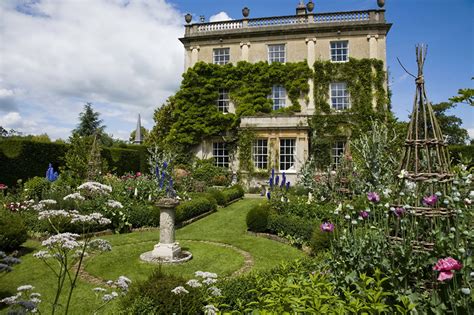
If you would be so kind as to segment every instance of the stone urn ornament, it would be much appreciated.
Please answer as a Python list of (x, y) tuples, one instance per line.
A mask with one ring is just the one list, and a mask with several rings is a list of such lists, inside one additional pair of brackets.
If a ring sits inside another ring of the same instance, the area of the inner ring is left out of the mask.
[(185, 16), (185, 19), (186, 23), (189, 23), (187, 24), (191, 23), (192, 19), (192, 15), (189, 13), (188, 12)]
[(307, 2), (307, 8), (308, 12), (312, 12), (313, 11), (315, 6), (312, 0), (309, 0), (308, 4)]
[(380, 8), (383, 8), (385, 4), (385, 0), (377, 0), (377, 3)]
[(242, 13), (245, 19), (246, 18), (249, 16), (250, 10), (248, 7), (244, 7), (242, 10)]

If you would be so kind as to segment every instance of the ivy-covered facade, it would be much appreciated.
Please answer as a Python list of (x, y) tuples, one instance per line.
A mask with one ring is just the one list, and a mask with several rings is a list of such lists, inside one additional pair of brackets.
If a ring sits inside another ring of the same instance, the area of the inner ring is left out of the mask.
[(285, 173), (293, 182), (306, 161), (312, 156), (319, 168), (336, 167), (351, 136), (368, 126), (371, 119), (387, 119), (390, 112), (386, 81), (386, 37), (391, 25), (385, 22), (384, 10), (374, 10), (315, 14), (299, 6), (295, 16), (235, 20), (223, 22), (187, 24), (184, 38), (180, 39), (185, 48), (186, 69), (180, 89), (168, 102), (155, 112), (156, 125), (151, 135), (157, 143), (187, 157), (213, 158), (217, 166), (227, 167), (255, 185), (266, 180), (269, 170), (273, 168), (278, 173)]

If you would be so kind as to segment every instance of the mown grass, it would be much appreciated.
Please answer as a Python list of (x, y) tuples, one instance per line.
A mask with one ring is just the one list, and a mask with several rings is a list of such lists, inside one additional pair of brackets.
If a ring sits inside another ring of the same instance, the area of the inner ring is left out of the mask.
[[(163, 266), (164, 270), (190, 279), (196, 270), (214, 272), (221, 276), (229, 276), (244, 265), (244, 256), (232, 249), (197, 241), (210, 241), (232, 245), (250, 253), (254, 261), (253, 270), (267, 269), (277, 265), (281, 262), (293, 260), (305, 256), (302, 252), (290, 246), (266, 239), (251, 236), (246, 233), (245, 216), (252, 206), (262, 201), (258, 199), (245, 199), (222, 209), (211, 215), (178, 230), (176, 236), (182, 247), (192, 252), (194, 258), (189, 262), (181, 265)], [(110, 235), (101, 237), (110, 241), (113, 248), (111, 252), (88, 258), (85, 265), (86, 271), (96, 277), (103, 279), (114, 279), (123, 274), (136, 282), (146, 279), (156, 266), (142, 262), (139, 258), (140, 254), (153, 249), (154, 244), (159, 241), (159, 230), (116, 235)], [(43, 302), (40, 309), (44, 315), (50, 313), (50, 306), (47, 302), (52, 300), (55, 290), (55, 278), (43, 263), (32, 256), (32, 253), (40, 249), (40, 243), (33, 241), (29, 241), (24, 245), (32, 252), (22, 257), (22, 264), (15, 266), (13, 273), (0, 277), (0, 296), (7, 296), (15, 293), (16, 287), (23, 284), (30, 284), (36, 287), (36, 291), (41, 293)], [(71, 314), (90, 314), (101, 304), (92, 291), (95, 286), (81, 280), (74, 294)], [(101, 313), (117, 313), (115, 303)], [(3, 309), (0, 314), (7, 313)]]

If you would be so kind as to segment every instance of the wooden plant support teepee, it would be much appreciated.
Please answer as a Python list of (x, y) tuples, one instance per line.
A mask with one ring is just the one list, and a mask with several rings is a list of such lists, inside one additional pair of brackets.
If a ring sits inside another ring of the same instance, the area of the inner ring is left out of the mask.
[[(407, 214), (414, 216), (420, 229), (424, 229), (426, 233), (420, 233), (416, 239), (411, 241), (414, 249), (428, 251), (432, 250), (434, 246), (433, 239), (429, 236), (434, 227), (434, 221), (447, 218), (455, 214), (441, 202), (450, 190), (453, 175), (450, 171), (449, 155), (446, 142), (426, 94), (423, 68), (428, 47), (424, 45), (416, 45), (416, 55), (418, 67), (418, 74), (415, 80), (416, 86), (416, 91), (413, 108), (405, 142), (405, 146), (400, 168), (400, 189), (409, 186), (413, 187), (415, 199), (409, 200), (410, 204), (403, 203), (402, 196), (398, 201), (398, 205), (392, 205), (392, 208), (406, 208)], [(437, 193), (440, 197), (434, 205), (427, 205), (423, 203), (423, 196), (431, 196)], [(404, 241), (400, 235), (391, 236), (392, 241)]]

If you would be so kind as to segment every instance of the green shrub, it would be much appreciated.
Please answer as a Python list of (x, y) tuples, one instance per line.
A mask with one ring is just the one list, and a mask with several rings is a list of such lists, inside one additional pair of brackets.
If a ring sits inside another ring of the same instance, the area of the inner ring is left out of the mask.
[(217, 208), (217, 203), (214, 201), (213, 203), (209, 198), (203, 197), (196, 197), (191, 200), (183, 203), (179, 205), (176, 209), (176, 222), (182, 222), (190, 219), (207, 212), (211, 211), (215, 211)]
[(43, 196), (43, 192), (44, 193), (48, 190), (50, 186), (50, 182), (44, 177), (40, 177), (36, 176), (32, 178), (25, 182), (24, 187), (24, 191), (25, 197), (26, 199), (30, 199), (41, 200)]
[(268, 224), (268, 229), (272, 232), (276, 234), (280, 233), (304, 240), (304, 241), (309, 242), (311, 238), (316, 223), (307, 219), (302, 218), (291, 215), (270, 214)]
[(158, 227), (160, 220), (160, 209), (152, 205), (148, 205), (143, 203), (133, 203), (124, 207), (128, 212), (128, 220), (131, 225), (132, 223), (132, 228), (149, 227)]
[[(212, 159), (206, 159), (200, 160), (198, 159), (195, 164), (192, 173), (192, 175), (195, 180), (205, 182), (209, 184), (214, 185), (213, 181), (215, 178), (221, 185), (220, 181), (223, 179), (218, 176), (223, 176), (227, 179), (229, 172), (227, 169), (221, 167), (215, 166), (213, 157)], [(228, 184), (227, 181), (224, 183), (224, 185)]]
[(270, 214), (270, 208), (267, 202), (263, 204), (260, 204), (254, 207), (247, 213), (246, 220), (248, 230), (255, 232), (263, 232), (267, 230), (268, 223), (268, 219)]
[(211, 189), (207, 189), (207, 193), (208, 193), (216, 200), (217, 204), (221, 206), (225, 206), (226, 204), (226, 199), (223, 192), (220, 190), (216, 188), (209, 188)]
[(171, 291), (176, 287), (185, 285), (186, 279), (173, 275), (167, 275), (157, 268), (147, 280), (136, 285), (132, 285), (130, 292), (119, 302), (123, 313), (128, 314), (202, 314), (203, 305), (200, 299), (202, 294), (199, 291), (186, 286), (189, 293), (178, 296)]
[(223, 197), (224, 195), (225, 204), (227, 204), (234, 200), (241, 198), (244, 196), (244, 192), (243, 188), (239, 185), (235, 185), (227, 189), (222, 190)]
[(16, 214), (14, 214), (2, 211), (0, 214), (0, 251), (4, 251), (8, 252), (16, 249), (20, 247), (27, 239), (27, 230), (25, 225), (21, 217)]
[(321, 251), (324, 250), (328, 249), (330, 246), (331, 237), (333, 236), (333, 233), (325, 232), (322, 231), (318, 228), (314, 228), (309, 244), (312, 251), (312, 254), (316, 254)]

